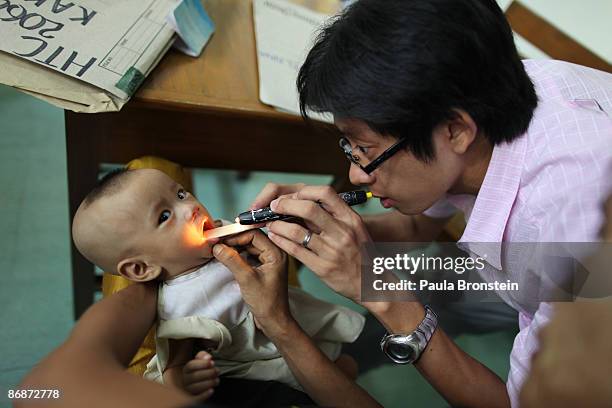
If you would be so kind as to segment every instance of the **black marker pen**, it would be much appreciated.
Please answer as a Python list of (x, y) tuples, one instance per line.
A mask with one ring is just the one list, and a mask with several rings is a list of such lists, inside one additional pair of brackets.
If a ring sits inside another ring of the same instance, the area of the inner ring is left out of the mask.
[[(243, 225), (249, 225), (263, 223), (278, 220), (282, 220), (295, 217), (294, 216), (278, 214), (272, 211), (269, 207), (260, 209), (247, 211), (240, 214), (236, 219), (236, 221)], [(373, 196), (371, 192), (358, 190), (338, 194), (338, 196), (350, 206), (364, 203)]]

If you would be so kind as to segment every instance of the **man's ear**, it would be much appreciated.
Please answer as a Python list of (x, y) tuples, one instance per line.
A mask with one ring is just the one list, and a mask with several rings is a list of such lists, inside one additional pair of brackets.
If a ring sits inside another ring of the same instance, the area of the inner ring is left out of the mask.
[(153, 280), (157, 278), (161, 275), (162, 270), (161, 266), (154, 264), (150, 264), (139, 258), (134, 257), (121, 260), (117, 266), (117, 270), (120, 275), (134, 282), (145, 282)]
[(455, 110), (455, 115), (448, 123), (448, 136), (451, 149), (457, 154), (464, 154), (472, 144), (476, 138), (478, 130), (477, 126), (472, 117), (466, 112), (462, 110)]

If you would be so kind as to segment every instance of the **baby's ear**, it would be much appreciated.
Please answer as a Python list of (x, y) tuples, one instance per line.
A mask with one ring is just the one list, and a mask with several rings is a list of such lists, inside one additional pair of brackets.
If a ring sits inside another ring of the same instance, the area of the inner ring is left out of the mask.
[(148, 264), (139, 258), (127, 258), (119, 262), (117, 266), (117, 270), (120, 275), (134, 282), (145, 282), (153, 280), (157, 278), (161, 275), (162, 269), (160, 266), (152, 264)]

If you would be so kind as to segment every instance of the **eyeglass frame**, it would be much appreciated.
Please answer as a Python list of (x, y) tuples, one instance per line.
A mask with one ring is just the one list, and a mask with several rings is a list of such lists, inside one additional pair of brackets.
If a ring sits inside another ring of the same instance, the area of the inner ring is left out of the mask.
[[(352, 147), (349, 141), (346, 137), (340, 137), (339, 144), (349, 161), (357, 166), (368, 175), (369, 175), (387, 160), (390, 158), (405, 145), (408, 139), (407, 137), (400, 138), (397, 142), (388, 148), (377, 157), (365, 166), (359, 163), (359, 156), (354, 155)], [(342, 145), (344, 141), (347, 145)], [(344, 147), (348, 145), (348, 149)]]

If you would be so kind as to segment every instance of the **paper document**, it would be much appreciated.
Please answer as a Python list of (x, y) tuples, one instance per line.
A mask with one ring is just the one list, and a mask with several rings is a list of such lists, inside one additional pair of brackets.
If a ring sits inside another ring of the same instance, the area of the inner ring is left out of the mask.
[[(318, 30), (329, 16), (308, 9), (283, 0), (254, 0), (253, 5), (259, 76), (259, 97), (262, 102), (273, 106), (283, 111), (299, 114), (299, 103), (296, 82), (299, 69), (313, 43)], [(331, 117), (327, 115), (313, 115), (314, 118), (331, 122)]]
[(199, 55), (215, 27), (197, 0), (0, 0), (0, 82), (16, 88), (61, 107), (79, 112), (99, 112), (118, 111), (129, 99), (175, 41), (175, 30), (180, 32), (185, 44), (184, 49), (191, 55)]
[(54, 71), (43, 68), (39, 65), (0, 51), (0, 83), (13, 87), (61, 108), (84, 113), (110, 112), (119, 111), (127, 101), (119, 98), (102, 89)]
[(166, 22), (166, 17), (177, 4), (176, 0), (125, 1), (121, 0), (81, 0), (74, 2), (55, 0), (5, 0), (0, 6), (0, 26), (3, 34), (0, 38), (0, 50), (99, 87), (122, 99), (126, 99), (133, 94), (158, 59), (160, 51), (165, 49), (175, 33)]

